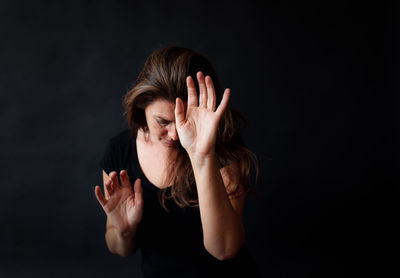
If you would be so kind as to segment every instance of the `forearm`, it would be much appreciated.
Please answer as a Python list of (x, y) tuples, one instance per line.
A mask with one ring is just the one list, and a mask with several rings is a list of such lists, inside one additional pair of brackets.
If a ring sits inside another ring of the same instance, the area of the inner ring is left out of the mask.
[(242, 245), (245, 239), (245, 231), (240, 219), (234, 210), (227, 195), (226, 190), (218, 165), (215, 155), (211, 155), (206, 157), (190, 156), (194, 172), (198, 194), (200, 212), (204, 238), (204, 245), (208, 252), (215, 257), (221, 260), (233, 257), (238, 251)]
[(114, 227), (108, 227), (105, 236), (106, 243), (111, 253), (119, 255), (123, 257), (126, 257), (134, 253), (137, 249), (136, 237), (136, 233), (137, 229), (136, 229), (129, 234), (122, 234)]

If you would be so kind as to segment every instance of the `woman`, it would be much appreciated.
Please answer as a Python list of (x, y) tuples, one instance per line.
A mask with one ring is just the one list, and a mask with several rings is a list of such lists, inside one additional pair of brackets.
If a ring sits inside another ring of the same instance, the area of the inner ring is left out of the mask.
[(147, 59), (134, 87), (125, 95), (124, 102), (130, 131), (123, 132), (112, 138), (100, 164), (103, 170), (104, 196), (99, 186), (95, 186), (95, 195), (107, 215), (106, 242), (110, 251), (121, 256), (128, 256), (140, 248), (142, 255), (142, 269), (145, 277), (171, 276), (176, 277), (206, 277), (217, 274), (235, 276), (256, 276), (256, 266), (247, 252), (245, 246), (245, 232), (242, 221), (246, 193), (250, 191), (248, 180), (250, 165), (254, 156), (245, 148), (235, 128), (237, 117), (228, 107), (230, 89), (222, 92), (214, 69), (206, 58), (186, 48), (170, 47), (155, 51)]

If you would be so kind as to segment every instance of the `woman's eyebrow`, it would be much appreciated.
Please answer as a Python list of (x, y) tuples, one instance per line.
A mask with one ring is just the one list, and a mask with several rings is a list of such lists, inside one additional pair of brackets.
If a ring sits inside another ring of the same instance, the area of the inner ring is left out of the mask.
[(160, 116), (155, 115), (154, 117), (160, 120), (166, 121), (170, 122), (171, 121)]

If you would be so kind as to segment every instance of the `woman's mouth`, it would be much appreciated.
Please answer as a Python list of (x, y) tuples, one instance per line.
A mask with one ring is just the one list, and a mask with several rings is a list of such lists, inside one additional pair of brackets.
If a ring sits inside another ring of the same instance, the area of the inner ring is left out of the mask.
[(164, 145), (168, 147), (173, 148), (177, 146), (179, 141), (177, 139), (176, 141), (168, 140), (164, 139), (163, 141)]

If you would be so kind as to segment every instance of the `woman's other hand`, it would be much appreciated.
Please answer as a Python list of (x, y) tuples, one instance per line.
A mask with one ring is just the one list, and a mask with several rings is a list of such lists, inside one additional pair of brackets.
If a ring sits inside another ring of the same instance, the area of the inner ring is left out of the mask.
[(198, 72), (197, 77), (200, 92), (198, 101), (196, 89), (193, 79), (189, 76), (186, 79), (188, 91), (188, 100), (186, 114), (184, 110), (184, 105), (181, 99), (177, 98), (176, 100), (175, 113), (176, 127), (180, 142), (187, 152), (191, 155), (207, 156), (213, 153), (217, 135), (218, 124), (228, 105), (230, 93), (230, 89), (226, 89), (220, 104), (216, 110), (216, 96), (214, 86), (210, 76), (204, 77), (203, 72)]
[(135, 231), (137, 226), (142, 219), (143, 213), (143, 202), (141, 182), (140, 179), (136, 179), (134, 186), (134, 193), (130, 184), (128, 175), (125, 169), (120, 172), (121, 186), (118, 180), (116, 172), (111, 172), (108, 179), (104, 179), (104, 189), (105, 195), (104, 197), (99, 186), (95, 186), (95, 193), (96, 197), (106, 214), (112, 225), (122, 234), (128, 234)]

